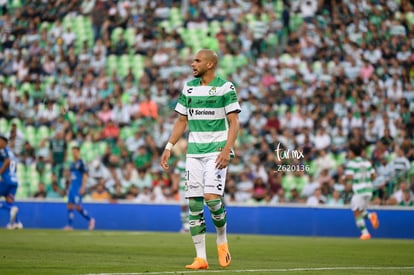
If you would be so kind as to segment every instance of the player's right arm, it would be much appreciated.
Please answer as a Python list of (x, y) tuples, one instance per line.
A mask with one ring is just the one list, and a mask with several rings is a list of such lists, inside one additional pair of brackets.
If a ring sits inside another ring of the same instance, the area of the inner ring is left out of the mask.
[[(179, 116), (174, 125), (172, 133), (169, 140), (169, 143), (173, 145), (177, 143), (177, 141), (181, 138), (185, 131), (188, 123), (188, 119), (186, 115), (179, 114)], [(169, 168), (168, 161), (170, 157), (171, 153), (171, 149), (166, 148), (163, 153), (161, 157), (161, 167), (166, 170), (170, 169)]]
[(10, 158), (6, 149), (1, 149), (0, 152), (1, 157), (3, 160), (3, 164), (0, 168), (0, 177), (8, 168), (10, 164)]
[(370, 170), (371, 168), (371, 181), (374, 181), (377, 176), (376, 172), (372, 165), (371, 164)]

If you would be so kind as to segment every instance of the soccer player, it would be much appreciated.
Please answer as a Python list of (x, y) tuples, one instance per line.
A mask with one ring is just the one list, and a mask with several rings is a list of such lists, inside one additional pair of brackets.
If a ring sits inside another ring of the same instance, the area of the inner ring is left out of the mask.
[(8, 229), (22, 229), (23, 227), (22, 223), (19, 221), (17, 213), (19, 209), (14, 203), (14, 199), (18, 186), (18, 181), (16, 173), (17, 167), (17, 163), (13, 153), (7, 146), (9, 140), (4, 136), (0, 134), (0, 196), (5, 196), (5, 202), (0, 203), (0, 209), (5, 209), (3, 210), (9, 211), (10, 215), (9, 223), (7, 226)]
[(369, 219), (374, 229), (379, 228), (379, 221), (376, 213), (374, 212), (369, 213), (367, 209), (373, 193), (373, 184), (372, 182), (375, 178), (375, 171), (370, 161), (362, 157), (362, 148), (360, 144), (354, 143), (350, 143), (349, 154), (350, 160), (346, 163), (345, 178), (348, 183), (352, 184), (353, 194), (351, 201), (351, 205), (355, 220), (357, 226), (361, 232), (360, 240), (367, 240), (372, 238), (366, 226), (365, 219)]
[(68, 215), (68, 223), (65, 229), (69, 230), (73, 229), (74, 209), (76, 209), (89, 223), (88, 229), (92, 231), (95, 227), (95, 219), (90, 217), (85, 209), (82, 208), (82, 197), (85, 193), (85, 189), (88, 177), (88, 170), (83, 161), (80, 157), (80, 149), (78, 145), (74, 145), (71, 149), (72, 151), (73, 161), (70, 166), (71, 180), (70, 185), (68, 191), (68, 201), (67, 205)]
[(186, 169), (187, 177), (186, 196), (189, 200), (189, 217), (190, 231), (196, 252), (196, 256), (192, 264), (187, 265), (186, 269), (208, 269), (205, 241), (206, 226), (204, 218), (204, 202), (206, 203), (217, 232), (217, 247), (219, 264), (223, 267), (227, 267), (231, 261), (227, 238), (227, 217), (222, 200), (225, 187), (225, 182), (228, 164), (234, 154), (232, 150), (239, 130), (239, 121), (238, 114), (241, 110), (235, 88), (233, 84), (215, 75), (218, 58), (214, 50), (204, 49), (197, 52), (191, 65), (195, 79), (187, 82), (184, 86), (175, 109), (178, 114), (173, 130), (161, 158), (161, 166), (165, 169), (169, 168), (168, 162), (173, 146), (183, 134), (188, 124), (189, 129), (187, 150)]

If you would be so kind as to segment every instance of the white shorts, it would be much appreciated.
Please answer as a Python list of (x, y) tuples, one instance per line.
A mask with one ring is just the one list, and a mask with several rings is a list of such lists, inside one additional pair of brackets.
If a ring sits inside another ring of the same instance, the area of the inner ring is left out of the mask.
[(185, 196), (185, 192), (186, 193), (184, 189), (182, 191), (180, 188), (179, 193), (179, 201), (180, 205), (188, 205), (188, 200)]
[(372, 196), (372, 194), (358, 195), (356, 194), (355, 196), (354, 194), (351, 200), (351, 205), (352, 211), (354, 211), (358, 210), (363, 211), (368, 209), (368, 206)]
[(195, 158), (188, 157), (186, 163), (187, 180), (185, 192), (185, 198), (196, 197), (204, 197), (204, 194), (216, 194), (222, 196), (224, 193), (226, 176), (227, 172), (227, 168), (221, 169), (217, 169), (215, 163), (217, 156), (207, 156), (209, 157)]

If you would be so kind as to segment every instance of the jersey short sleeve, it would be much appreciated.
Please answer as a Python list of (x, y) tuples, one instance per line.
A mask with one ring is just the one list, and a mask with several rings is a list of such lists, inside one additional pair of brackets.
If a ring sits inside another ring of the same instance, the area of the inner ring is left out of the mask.
[(81, 159), (79, 162), (79, 172), (82, 174), (86, 174), (88, 173), (88, 169), (87, 167)]
[(5, 160), (9, 158), (9, 155), (7, 150), (5, 149), (7, 148), (2, 148), (4, 149), (0, 149), (0, 162), (4, 162)]
[(224, 103), (225, 113), (228, 114), (233, 112), (237, 112), (237, 113), (241, 112), (241, 109), (238, 100), (238, 98), (236, 90), (234, 86), (231, 82), (227, 82), (225, 86), (225, 90), (223, 95), (224, 99)]
[(187, 98), (186, 94), (188, 89), (189, 88), (185, 85), (183, 89), (181, 94), (180, 95), (177, 103), (175, 109), (176, 112), (182, 115), (188, 116), (187, 115)]

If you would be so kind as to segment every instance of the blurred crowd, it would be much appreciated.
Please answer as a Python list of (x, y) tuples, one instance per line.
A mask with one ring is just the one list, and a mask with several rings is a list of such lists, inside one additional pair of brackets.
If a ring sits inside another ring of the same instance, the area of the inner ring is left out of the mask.
[(349, 203), (352, 191), (342, 178), (347, 157), (347, 144), (352, 140), (357, 140), (365, 145), (365, 156), (374, 163), (377, 173), (373, 204), (413, 206), (414, 198), (414, 5), (413, 1), (381, 0), (255, 0), (180, 1), (76, 0), (15, 0), (0, 2), (0, 131), (12, 138), (11, 147), (19, 159), (18, 172), (20, 186), (17, 198), (64, 198), (69, 179), (70, 148), (73, 143), (81, 144), (81, 153), (89, 168), (88, 197), (92, 200), (107, 201), (162, 202), (178, 200), (178, 187), (181, 177), (176, 165), (185, 155), (185, 137), (175, 146), (169, 172), (163, 172), (159, 164), (159, 157), (169, 137), (176, 115), (173, 111), (184, 82), (191, 78), (190, 64), (194, 52), (205, 46), (218, 52), (219, 58), (218, 73), (236, 84), (242, 107), (240, 115), (241, 131), (237, 141), (236, 156), (229, 169), (225, 197), (226, 203), (265, 204), (300, 203), (310, 205), (344, 205)]

